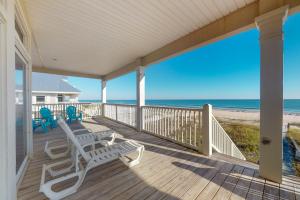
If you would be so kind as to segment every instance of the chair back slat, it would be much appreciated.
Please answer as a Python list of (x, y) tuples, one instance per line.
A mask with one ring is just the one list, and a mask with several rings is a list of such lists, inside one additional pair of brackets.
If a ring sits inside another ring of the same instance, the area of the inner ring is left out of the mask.
[(52, 118), (52, 114), (50, 110), (51, 109), (45, 108), (47, 107), (43, 107), (40, 109), (40, 113), (43, 119), (48, 119)]
[(67, 114), (69, 118), (75, 118), (76, 116), (76, 107), (74, 106), (68, 106), (66, 112), (67, 110)]
[(91, 158), (84, 150), (80, 144), (70, 128), (62, 118), (60, 118), (59, 120), (58, 118), (58, 123), (60, 127), (64, 130), (67, 135), (67, 136), (72, 142), (76, 148), (85, 160), (87, 163)]

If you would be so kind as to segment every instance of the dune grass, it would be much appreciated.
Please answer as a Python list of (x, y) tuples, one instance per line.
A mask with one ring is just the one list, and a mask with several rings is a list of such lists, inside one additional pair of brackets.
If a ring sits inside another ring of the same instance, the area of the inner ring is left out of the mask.
[[(295, 141), (299, 146), (300, 144), (300, 129), (298, 128), (289, 128), (289, 130), (287, 136), (291, 139), (295, 140)], [(297, 175), (300, 176), (300, 162), (296, 161), (294, 162)], [(299, 125), (298, 127), (300, 127)]]
[(295, 140), (299, 146), (300, 144), (300, 129), (298, 128), (290, 128), (288, 132), (288, 137)]
[(255, 125), (251, 125), (245, 124), (236, 123), (222, 122), (221, 120), (221, 124), (230, 137), (241, 151), (248, 161), (256, 163), (258, 163), (259, 157), (259, 127)]
[[(241, 151), (248, 161), (256, 163), (258, 163), (259, 159), (259, 141), (260, 137), (259, 126), (255, 125), (251, 125), (231, 122), (226, 122), (219, 120), (222, 126), (230, 137)], [(287, 135), (289, 138), (293, 138), (300, 146), (300, 128), (296, 128), (290, 127)], [(294, 162), (295, 166), (297, 175), (300, 176), (300, 162)]]

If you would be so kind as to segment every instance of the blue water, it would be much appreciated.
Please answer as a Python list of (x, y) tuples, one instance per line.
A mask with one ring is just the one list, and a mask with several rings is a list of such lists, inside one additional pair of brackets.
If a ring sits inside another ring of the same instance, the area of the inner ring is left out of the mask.
[[(224, 100), (220, 99), (221, 100), (211, 99), (203, 99), (195, 100), (197, 99), (194, 99), (190, 100), (146, 100), (146, 105), (170, 106), (179, 107), (200, 107), (204, 104), (210, 103), (214, 108), (222, 109), (241, 110), (259, 110), (260, 102), (259, 100), (253, 100), (255, 99), (248, 100), (228, 99)], [(300, 114), (300, 99), (286, 99), (284, 102), (284, 112), (289, 113), (296, 114)], [(136, 100), (108, 100), (108, 103), (123, 104), (136, 104)], [(80, 102), (99, 102), (101, 101), (95, 100), (80, 100)]]

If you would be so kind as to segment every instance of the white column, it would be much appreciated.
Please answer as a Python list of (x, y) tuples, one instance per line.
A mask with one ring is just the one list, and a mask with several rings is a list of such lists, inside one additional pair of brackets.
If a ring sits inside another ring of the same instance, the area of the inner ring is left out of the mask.
[(261, 67), (260, 74), (261, 83), (260, 84), (260, 156), (259, 163), (260, 175), (265, 178), (280, 183), (282, 180), (282, 136), (283, 114), (283, 40), (282, 25), (287, 14), (287, 7), (283, 7), (261, 16), (256, 19), (257, 26), (260, 31)]
[(203, 135), (202, 140), (202, 152), (204, 155), (211, 156), (212, 154), (212, 117), (212, 107), (210, 104), (206, 104), (203, 106), (202, 121), (202, 127), (203, 127), (202, 131)]
[(107, 102), (106, 87), (106, 81), (104, 80), (100, 81), (102, 82), (101, 85), (101, 101), (102, 103), (106, 103)]
[(136, 92), (137, 105), (136, 116), (136, 122), (137, 130), (140, 131), (141, 131), (143, 127), (142, 110), (142, 106), (146, 105), (145, 104), (145, 79), (144, 68), (143, 66), (139, 66), (136, 71), (136, 86), (137, 84)]
[(102, 116), (105, 116), (105, 105), (104, 105), (107, 101), (106, 86), (106, 82), (105, 80), (101, 80), (101, 94), (102, 110)]
[(15, 21), (14, 17), (15, 1), (11, 0), (6, 2), (5, 13), (0, 10), (0, 199), (11, 200), (16, 199), (16, 141), (15, 118), (15, 48), (15, 27), (14, 23)]

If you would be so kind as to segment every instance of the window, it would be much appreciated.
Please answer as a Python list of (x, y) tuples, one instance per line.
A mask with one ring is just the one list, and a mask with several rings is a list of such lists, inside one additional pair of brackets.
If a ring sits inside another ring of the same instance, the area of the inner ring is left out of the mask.
[(62, 94), (58, 94), (57, 99), (58, 97), (58, 102), (63, 102), (63, 95)]
[(36, 102), (39, 103), (45, 103), (45, 96), (36, 96)]

